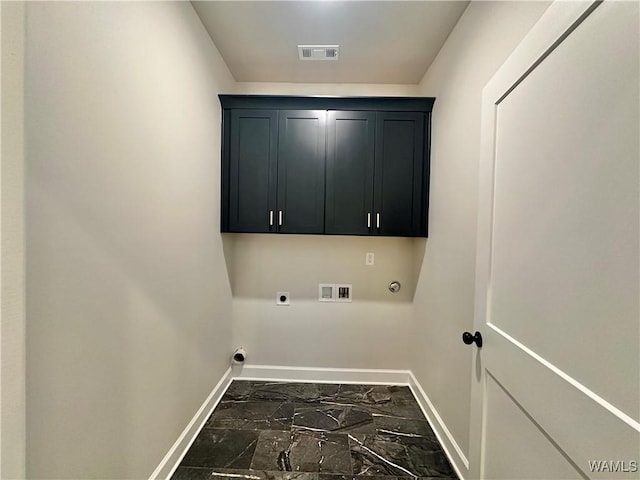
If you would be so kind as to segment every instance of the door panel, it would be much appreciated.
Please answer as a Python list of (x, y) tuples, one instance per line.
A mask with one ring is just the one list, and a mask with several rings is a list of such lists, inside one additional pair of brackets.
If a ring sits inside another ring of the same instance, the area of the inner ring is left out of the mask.
[[(563, 453), (584, 476), (590, 478), (609, 478), (606, 474), (596, 475), (590, 471), (589, 461), (602, 460), (617, 460), (629, 462), (637, 459), (640, 440), (636, 422), (632, 419), (527, 347), (497, 327), (489, 323), (483, 329), (485, 344), (482, 350), (482, 365), (486, 374), (485, 382), (489, 383), (488, 377), (493, 377), (521, 408), (530, 421), (526, 428), (513, 432), (513, 439), (525, 438), (535, 433), (527, 430), (539, 428), (557, 450)], [(511, 463), (512, 459), (503, 455), (488, 443), (492, 438), (485, 435), (484, 446), (485, 454), (482, 465), (485, 470), (487, 462), (500, 463)], [(491, 421), (507, 422), (507, 418), (496, 417), (490, 418), (485, 415), (484, 423), (487, 431), (492, 428)], [(492, 408), (491, 403), (494, 398), (488, 396), (485, 389), (484, 403), (488, 412)], [(564, 479), (562, 471), (539, 478)], [(523, 449), (522, 454), (526, 454), (527, 445), (522, 443), (513, 447)], [(628, 471), (622, 478), (638, 478)], [(488, 452), (495, 452), (498, 458), (488, 458)], [(513, 469), (519, 466), (514, 464), (504, 468)], [(485, 474), (481, 478), (492, 478)]]
[[(376, 216), (376, 224), (375, 233), (382, 235), (399, 235), (414, 236), (419, 235), (422, 214), (421, 203), (423, 183), (424, 127), (425, 115), (421, 113), (407, 113), (383, 112), (377, 114), (374, 192), (374, 209)], [(380, 227), (377, 229), (378, 215)]]
[(490, 374), (486, 382), (487, 413), (486, 411), (487, 426), (485, 441), (487, 448), (484, 453), (484, 465), (483, 478), (514, 480), (546, 479), (561, 478), (566, 480), (583, 478), (563, 453), (546, 436), (528, 416), (526, 412)]
[(278, 190), (277, 201), (277, 211), (283, 222), (278, 221), (279, 231), (301, 233), (323, 233), (324, 225), (324, 208), (326, 115), (326, 111), (311, 111), (298, 110), (294, 111), (280, 111), (279, 120)]
[[(629, 375), (640, 376), (638, 341), (640, 335), (638, 283), (640, 260), (638, 246), (638, 99), (637, 68), (628, 62), (629, 41), (625, 32), (633, 22), (620, 17), (616, 9), (606, 5), (589, 17), (497, 106), (492, 274), (491, 321), (600, 395), (638, 418), (639, 385), (627, 382)], [(568, 337), (580, 347), (566, 355)], [(580, 319), (580, 327), (562, 320), (567, 318)], [(592, 369), (590, 360), (597, 359), (601, 369)]]
[(368, 112), (329, 111), (328, 116), (328, 131), (327, 152), (325, 232), (333, 234), (367, 234), (371, 230), (366, 221), (371, 219), (373, 208), (373, 175), (375, 136), (375, 112)]
[[(575, 474), (588, 478), (636, 478), (640, 447), (640, 396), (639, 213), (639, 133), (638, 3), (554, 3), (484, 90), (476, 290), (476, 327), (486, 339), (475, 360), (477, 376), (473, 383), (471, 474), (485, 478), (510, 478), (521, 469), (537, 478), (566, 478)], [(536, 444), (541, 442), (539, 473), (528, 456), (529, 438)], [(594, 472), (595, 461), (614, 462)], [(500, 437), (508, 434), (515, 441), (506, 447)]]
[(277, 112), (270, 110), (234, 110), (231, 115), (230, 164), (229, 207), (230, 211), (229, 222), (230, 232), (269, 232), (269, 211), (275, 209), (275, 187), (276, 183), (275, 170), (277, 154)]

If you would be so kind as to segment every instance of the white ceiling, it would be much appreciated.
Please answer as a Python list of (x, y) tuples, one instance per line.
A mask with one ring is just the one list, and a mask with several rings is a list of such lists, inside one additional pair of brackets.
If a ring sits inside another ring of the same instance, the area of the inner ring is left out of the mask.
[[(236, 80), (242, 82), (354, 83), (415, 84), (419, 82), (469, 2), (461, 1), (237, 1), (191, 1), (199, 16)], [(297, 44), (340, 44), (339, 61), (299, 61)]]

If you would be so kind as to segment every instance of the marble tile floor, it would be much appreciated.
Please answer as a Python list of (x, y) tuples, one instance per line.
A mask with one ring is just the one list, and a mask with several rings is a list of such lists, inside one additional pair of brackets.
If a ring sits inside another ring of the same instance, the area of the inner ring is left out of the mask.
[(411, 478), (449, 480), (457, 477), (409, 388), (404, 386), (263, 382), (234, 380), (189, 449), (171, 480), (407, 480)]

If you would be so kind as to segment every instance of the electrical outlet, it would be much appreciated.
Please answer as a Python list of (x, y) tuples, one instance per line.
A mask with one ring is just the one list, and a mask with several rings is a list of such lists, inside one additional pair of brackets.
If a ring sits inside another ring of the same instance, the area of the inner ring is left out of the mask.
[(367, 252), (365, 258), (365, 265), (370, 266), (374, 265), (375, 258), (373, 252)]
[(276, 295), (276, 305), (281, 306), (286, 306), (290, 305), (290, 296), (289, 292), (277, 292)]

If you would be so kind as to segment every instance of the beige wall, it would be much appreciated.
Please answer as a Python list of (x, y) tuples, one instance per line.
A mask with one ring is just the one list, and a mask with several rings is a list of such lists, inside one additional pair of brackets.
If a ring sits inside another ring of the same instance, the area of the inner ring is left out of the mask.
[(1, 224), (1, 256), (0, 367), (1, 391), (0, 406), (0, 479), (25, 478), (25, 311), (24, 306), (25, 296), (24, 287), (25, 277), (24, 254), (24, 30), (24, 4), (20, 2), (1, 2), (0, 7), (2, 43), (1, 140)]
[[(295, 235), (225, 234), (225, 243), (230, 235), (234, 241), (234, 253), (229, 272), (234, 298), (251, 298), (275, 302), (275, 291), (289, 291), (293, 300), (318, 300), (318, 283), (344, 283), (353, 285), (355, 302), (370, 301), (397, 302), (411, 302), (413, 298), (415, 269), (411, 254), (415, 240), (410, 238), (372, 237), (317, 235)], [(392, 280), (398, 280), (403, 286), (398, 293), (391, 293), (387, 287)], [(374, 253), (374, 265), (365, 266), (365, 256), (368, 251)]]
[[(230, 273), (233, 292), (233, 341), (235, 346), (244, 346), (248, 352), (247, 364), (356, 368), (408, 368), (408, 354), (406, 344), (416, 273), (412, 257), (414, 239), (337, 236), (267, 235), (228, 234), (234, 244)], [(345, 283), (353, 285), (353, 303), (326, 303), (318, 301), (318, 283)], [(276, 306), (276, 291), (289, 291), (291, 296), (291, 306)], [(387, 287), (392, 280), (400, 281), (403, 288), (393, 295)], [(366, 252), (374, 252), (375, 264), (371, 266), (364, 265)]]
[[(233, 288), (233, 345), (248, 348), (247, 363), (272, 365), (359, 368), (409, 368), (409, 358), (406, 343), (417, 270), (414, 261), (414, 242), (424, 244), (425, 240), (339, 236), (238, 235), (230, 234), (225, 239), (230, 278)], [(412, 96), (418, 93), (417, 85), (251, 83), (237, 83), (236, 93), (255, 94), (371, 96)], [(318, 283), (353, 283), (354, 298), (352, 304), (330, 304), (318, 302)], [(291, 291), (291, 307), (275, 306), (276, 291)], [(402, 290), (394, 296), (386, 287), (392, 279), (402, 282)], [(375, 266), (365, 266), (365, 252), (375, 252)]]
[(234, 312), (233, 337), (236, 345), (245, 347), (248, 353), (247, 364), (258, 365), (279, 365), (301, 367), (373, 369), (408, 369), (410, 355), (407, 346), (411, 316), (411, 304), (404, 303), (356, 301), (344, 304), (327, 303), (305, 300), (293, 301), (289, 307), (276, 306), (274, 301), (234, 298), (233, 306)]
[(437, 97), (433, 114), (431, 168), (430, 213), (430, 236), (424, 251), (422, 266), (414, 300), (413, 323), (410, 337), (413, 353), (411, 368), (463, 452), (468, 456), (471, 364), (472, 349), (462, 343), (460, 333), (473, 328), (478, 166), (480, 142), (480, 110), (482, 90), (491, 77), (549, 5), (544, 2), (471, 2), (420, 84), (421, 95)]
[(228, 367), (231, 344), (231, 297), (219, 231), (219, 200), (220, 110), (216, 94), (233, 88), (233, 79), (189, 3), (63, 3), (27, 3), (26, 85), (27, 191), (27, 473), (30, 478), (148, 478)]
[(316, 95), (339, 96), (416, 96), (420, 95), (419, 89), (418, 85), (369, 84), (321, 84), (285, 83), (276, 83), (237, 82), (234, 93), (243, 94), (286, 95)]

